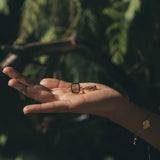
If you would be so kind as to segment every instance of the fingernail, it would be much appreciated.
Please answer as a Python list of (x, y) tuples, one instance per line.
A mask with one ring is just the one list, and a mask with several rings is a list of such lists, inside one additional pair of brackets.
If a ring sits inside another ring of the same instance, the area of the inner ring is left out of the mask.
[(28, 114), (29, 113), (27, 108), (23, 108), (23, 110), (24, 114)]
[(12, 86), (12, 79), (8, 81), (8, 86)]
[(5, 73), (7, 68), (5, 68), (7, 67), (3, 68), (2, 72)]
[(46, 83), (45, 80), (43, 80), (39, 82), (41, 83), (39, 84), (44, 85)]

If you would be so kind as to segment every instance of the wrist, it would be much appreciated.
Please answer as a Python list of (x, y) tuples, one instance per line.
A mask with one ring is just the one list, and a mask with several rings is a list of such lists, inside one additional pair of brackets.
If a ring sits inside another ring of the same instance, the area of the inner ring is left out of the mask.
[(123, 101), (114, 107), (114, 112), (108, 118), (114, 122), (120, 125), (134, 133), (138, 132), (137, 131), (142, 129), (142, 123), (146, 118), (149, 114), (149, 111), (146, 110), (141, 108), (130, 102), (126, 99), (123, 99)]

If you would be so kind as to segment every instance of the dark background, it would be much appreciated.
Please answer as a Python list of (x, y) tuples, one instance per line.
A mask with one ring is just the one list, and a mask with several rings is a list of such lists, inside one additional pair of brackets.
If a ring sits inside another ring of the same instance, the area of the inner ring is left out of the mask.
[[(159, 59), (160, 61), (160, 21), (159, 17), (160, 7), (160, 2), (157, 0), (148, 0), (139, 2), (138, 0), (130, 0), (127, 2), (112, 0), (89, 1), (77, 0), (17, 0), (16, 2), (12, 0), (7, 0), (7, 6), (0, 8), (0, 45), (8, 45), (13, 46), (17, 43), (21, 45), (37, 41), (41, 43), (46, 42), (54, 41), (58, 39), (64, 39), (70, 36), (74, 36), (82, 39), (83, 44), (97, 51), (99, 58), (103, 57), (104, 65), (98, 58), (97, 60), (84, 56), (83, 51), (68, 51), (68, 54), (57, 54), (45, 56), (45, 52), (42, 56), (32, 58), (24, 57), (27, 59), (13, 65), (15, 68), (28, 77), (38, 83), (42, 77), (52, 77), (74, 82), (86, 82), (91, 81), (106, 84), (120, 91), (122, 94), (141, 107), (146, 108), (158, 114), (160, 113), (160, 106), (159, 102), (160, 96), (160, 76), (159, 72), (160, 66)], [(5, 160), (44, 160), (49, 159), (63, 160), (61, 159), (78, 160), (147, 160), (150, 154), (152, 160), (160, 160), (159, 152), (141, 139), (139, 138), (136, 146), (132, 145), (134, 135), (125, 129), (101, 117), (97, 117), (88, 115), (86, 122), (75, 122), (76, 118), (82, 115), (72, 114), (34, 114), (24, 115), (22, 111), (23, 106), (36, 102), (25, 97), (13, 89), (7, 86), (9, 78), (0, 72), (0, 159)], [(0, 61), (3, 61), (9, 52), (0, 49)], [(126, 17), (128, 7), (132, 7), (128, 20)], [(8, 5), (9, 12), (4, 12)]]

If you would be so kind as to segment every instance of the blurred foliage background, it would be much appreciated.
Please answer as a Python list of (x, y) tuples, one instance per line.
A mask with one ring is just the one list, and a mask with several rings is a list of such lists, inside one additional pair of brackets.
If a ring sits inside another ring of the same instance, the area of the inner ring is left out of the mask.
[[(72, 82), (94, 82), (106, 84), (116, 89), (137, 104), (156, 113), (160, 114), (160, 106), (159, 102), (160, 96), (160, 76), (159, 72), (160, 66), (160, 17), (160, 0), (90, 0), (86, 1), (82, 0), (0, 0), (0, 45), (5, 44), (13, 46), (26, 44), (35, 42), (44, 43), (72, 37), (83, 39), (86, 46), (96, 52), (98, 57), (102, 57), (104, 63), (102, 66), (100, 59), (94, 60), (90, 57), (86, 57), (82, 50), (70, 51), (66, 54), (45, 54), (24, 60), (14, 67), (28, 77), (38, 83), (43, 77), (52, 77), (61, 79)], [(9, 78), (1, 73), (0, 76), (0, 85), (1, 89), (0, 94), (0, 159), (5, 160), (49, 160), (53, 159), (58, 160), (66, 159), (73, 160), (146, 160), (148, 155), (148, 145), (143, 140), (139, 139), (137, 146), (132, 146), (133, 138), (133, 134), (117, 125), (101, 117), (90, 116), (92, 120), (82, 126), (77, 120), (76, 125), (72, 126), (72, 121), (81, 115), (74, 114), (37, 114), (23, 115), (22, 110), (23, 106), (35, 102), (25, 97), (13, 89), (7, 86), (7, 82)], [(155, 149), (151, 147), (151, 156), (153, 160), (159, 160), (159, 154)], [(0, 50), (0, 62), (9, 53)], [(89, 115), (82, 115), (87, 117)]]

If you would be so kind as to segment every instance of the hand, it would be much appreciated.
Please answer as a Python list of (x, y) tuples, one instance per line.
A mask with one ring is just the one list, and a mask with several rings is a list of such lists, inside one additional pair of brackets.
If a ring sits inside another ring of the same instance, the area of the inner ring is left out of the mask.
[[(63, 112), (86, 113), (92, 114), (105, 117), (122, 126), (139, 136), (155, 147), (160, 150), (160, 135), (159, 122), (160, 124), (160, 116), (152, 113), (139, 107), (134, 105), (122, 96), (120, 93), (109, 87), (101, 84), (91, 83), (80, 83), (80, 87), (85, 87), (89, 85), (96, 85), (97, 90), (90, 92), (86, 94), (78, 94), (72, 93), (70, 89), (71, 83), (66, 82), (56, 79), (43, 79), (40, 83), (40, 85), (36, 85), (26, 77), (17, 72), (14, 68), (10, 67), (6, 67), (2, 72), (12, 78), (8, 84), (12, 87), (16, 89), (25, 95), (42, 103), (43, 104), (35, 104), (26, 106), (23, 110), (25, 114), (30, 113), (48, 113)], [(145, 119), (147, 115), (150, 115), (151, 123), (153, 126), (147, 130), (143, 130), (142, 129), (142, 123), (144, 119)], [(136, 132), (142, 130), (141, 132), (139, 133)]]
[(3, 72), (11, 78), (8, 83), (9, 86), (14, 88), (16, 89), (25, 95), (37, 101), (43, 103), (41, 104), (35, 104), (26, 106), (23, 110), (25, 114), (30, 113), (47, 113), (64, 112), (87, 113), (99, 115), (102, 115), (104, 111), (110, 113), (114, 108), (114, 106), (119, 104), (120, 103), (124, 103), (124, 98), (120, 94), (120, 93), (104, 85), (95, 83), (80, 83), (80, 87), (85, 87), (91, 85), (96, 85), (97, 89), (97, 90), (91, 92), (86, 94), (78, 94), (72, 93), (70, 87), (71, 87), (71, 83), (70, 83), (56, 79), (53, 79), (49, 78), (41, 80), (40, 84), (39, 85), (35, 84), (26, 77), (17, 72), (14, 68), (10, 67), (5, 67), (7, 68), (4, 68)]

